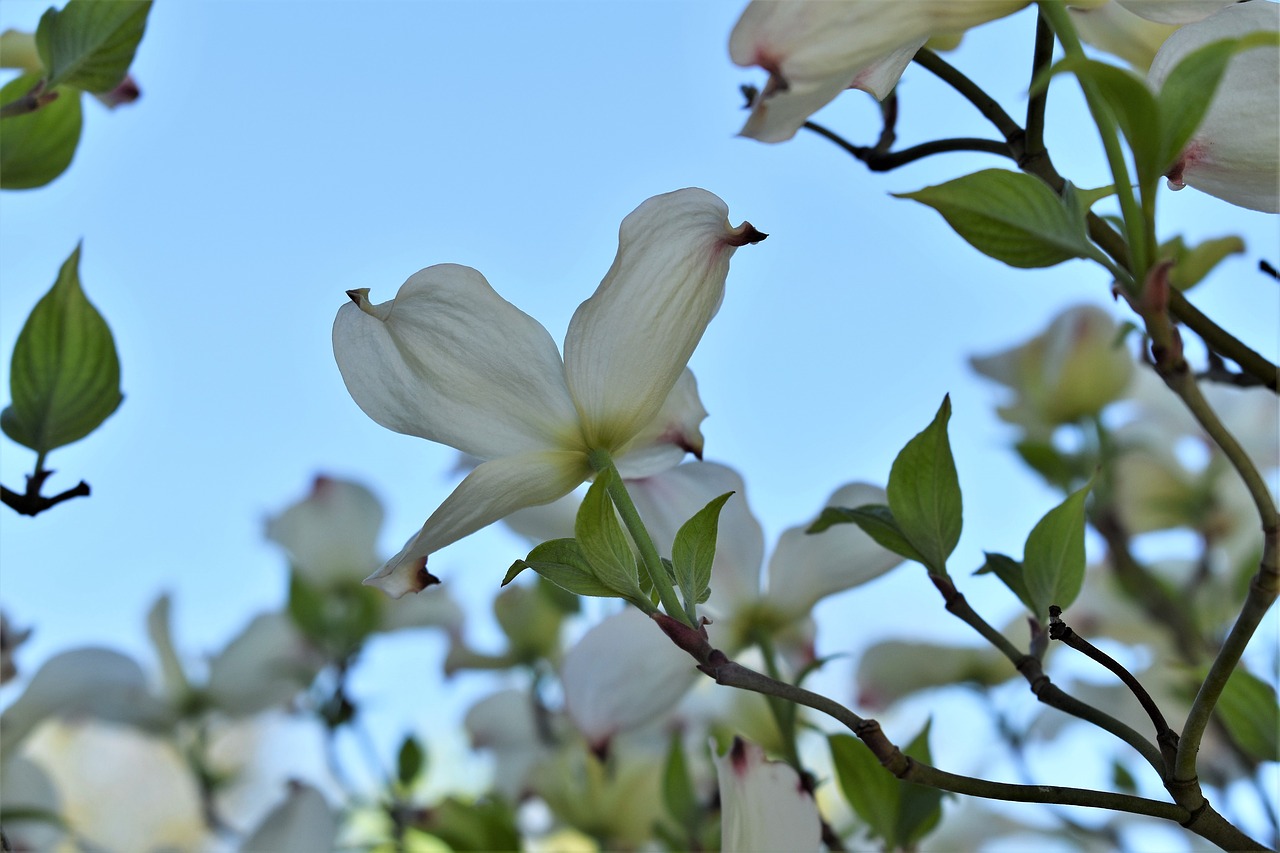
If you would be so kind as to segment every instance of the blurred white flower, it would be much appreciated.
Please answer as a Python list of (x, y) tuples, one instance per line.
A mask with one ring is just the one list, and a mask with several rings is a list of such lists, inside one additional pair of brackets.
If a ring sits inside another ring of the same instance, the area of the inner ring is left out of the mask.
[[(764, 555), (763, 530), (751, 512), (741, 476), (726, 466), (705, 462), (692, 462), (651, 477), (628, 481), (628, 487), (659, 551), (669, 553), (678, 528), (710, 500), (731, 490), (736, 493), (723, 507), (719, 521), (716, 553), (711, 572), (711, 594), (706, 606), (716, 616), (710, 629), (714, 641), (730, 653), (750, 641), (749, 631), (759, 629), (775, 632), (804, 623), (814, 605), (825, 597), (873, 580), (902, 562), (901, 558), (878, 545), (854, 525), (837, 525), (820, 534), (806, 534), (807, 524), (784, 530), (768, 562), (768, 572), (762, 589), (761, 567)], [(864, 483), (849, 483), (834, 492), (824, 506), (854, 507), (887, 500), (883, 489)]]
[(577, 308), (566, 335), (563, 359), (545, 328), (496, 294), (478, 271), (457, 265), (432, 266), (411, 276), (392, 301), (373, 305), (366, 289), (348, 291), (353, 302), (340, 308), (333, 329), (334, 353), (349, 392), (368, 416), (389, 429), (447, 444), (485, 461), (472, 471), (395, 557), (367, 580), (395, 597), (423, 589), (432, 579), (426, 570), (427, 555), (521, 508), (546, 503), (564, 495), (592, 475), (589, 455), (600, 450), (617, 457), (639, 452), (655, 470), (676, 463), (686, 450), (699, 450), (702, 438), (688, 429), (700, 417), (701, 405), (691, 415), (689, 389), (677, 386), (689, 358), (722, 300), (730, 258), (737, 247), (764, 239), (749, 223), (731, 228), (725, 203), (705, 190), (689, 188), (648, 199), (622, 221), (617, 258), (594, 295)]
[(652, 620), (635, 608), (629, 607), (595, 625), (567, 652), (561, 667), (561, 679), (565, 693), (566, 712), (593, 749), (602, 749), (615, 734), (652, 722), (676, 705), (696, 679), (701, 677), (689, 655), (674, 645)]
[(885, 2), (878, 0), (754, 0), (746, 8), (730, 35), (729, 52), (734, 63), (744, 67), (759, 66), (770, 74), (769, 82), (751, 103), (751, 115), (740, 134), (768, 143), (790, 139), (812, 114), (849, 88), (863, 89), (882, 101), (891, 91), (916, 52), (930, 37), (957, 34), (974, 26), (1009, 14), (1028, 4), (1023, 0), (913, 0), (909, 2)]
[(130, 726), (88, 719), (75, 723), (51, 721), (40, 727), (26, 746), (25, 755), (44, 769), (58, 791), (59, 811), (75, 837), (90, 849), (123, 853), (198, 849), (210, 840), (204, 821), (199, 792), (187, 764), (172, 742), (145, 734)]
[(1154, 21), (1134, 13), (1118, 0), (1109, 0), (1098, 5), (1068, 7), (1068, 12), (1081, 39), (1124, 60), (1145, 74), (1162, 43), (1175, 31), (1176, 25)]
[(1045, 331), (1012, 348), (986, 356), (972, 357), (970, 362), (975, 371), (1014, 391), (1014, 403), (998, 408), (1000, 418), (1023, 427), (1031, 435), (1047, 435), (1054, 427), (1096, 414), (1107, 404), (1119, 398), (1129, 384), (1134, 371), (1134, 359), (1126, 347), (1117, 343), (1118, 327), (1110, 315), (1095, 305), (1077, 305), (1064, 310), (1055, 316)]
[(241, 853), (323, 853), (334, 850), (339, 825), (338, 818), (321, 792), (304, 783), (292, 782), (286, 796), (242, 844)]
[(795, 770), (786, 764), (766, 760), (762, 748), (736, 737), (728, 753), (714, 758), (718, 774), (722, 816), (722, 849), (739, 853), (751, 851), (790, 851), (796, 853), (821, 850), (821, 820), (812, 796), (803, 787)]
[[(1188, 185), (1238, 206), (1271, 213), (1280, 212), (1280, 43), (1275, 42), (1241, 51), (1231, 58), (1205, 117), (1169, 174), (1169, 186), (1175, 189)], [(1180, 28), (1166, 40), (1150, 66), (1148, 81), (1159, 92), (1174, 67), (1187, 55), (1211, 42), (1263, 32), (1280, 32), (1280, 4), (1259, 1), (1230, 5), (1205, 18)]]
[(322, 587), (346, 581), (360, 581), (380, 564), (376, 545), (384, 514), (382, 505), (371, 491), (359, 483), (321, 475), (316, 477), (308, 496), (267, 521), (266, 537), (281, 546), (289, 556), (292, 568), (308, 582)]

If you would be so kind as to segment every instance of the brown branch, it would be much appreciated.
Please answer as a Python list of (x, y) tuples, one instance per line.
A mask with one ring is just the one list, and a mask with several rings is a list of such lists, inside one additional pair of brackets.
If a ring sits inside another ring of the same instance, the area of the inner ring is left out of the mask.
[(83, 480), (73, 487), (53, 496), (45, 496), (40, 493), (44, 483), (54, 472), (39, 468), (32, 474), (26, 475), (27, 487), (23, 494), (0, 485), (0, 501), (20, 514), (33, 517), (69, 499), (90, 495), (90, 486)]

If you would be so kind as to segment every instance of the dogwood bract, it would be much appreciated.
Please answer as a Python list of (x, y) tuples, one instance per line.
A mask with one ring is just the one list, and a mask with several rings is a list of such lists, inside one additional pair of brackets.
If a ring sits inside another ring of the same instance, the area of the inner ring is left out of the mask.
[(425, 571), (427, 555), (521, 508), (549, 502), (569, 492), (592, 474), (590, 454), (637, 455), (660, 471), (699, 445), (688, 438), (688, 391), (677, 387), (688, 360), (722, 300), (730, 258), (737, 247), (762, 240), (765, 236), (748, 223), (731, 227), (725, 202), (704, 189), (688, 188), (648, 199), (622, 221), (616, 258), (595, 293), (574, 313), (565, 339), (563, 360), (546, 329), (500, 297), (477, 270), (457, 265), (435, 265), (410, 276), (392, 301), (373, 304), (366, 289), (347, 291), (352, 301), (339, 310), (332, 333), (335, 357), (350, 394), (367, 415), (389, 429), (447, 444), (482, 460), (398, 554), (366, 580), (396, 597), (422, 589), (434, 579)]

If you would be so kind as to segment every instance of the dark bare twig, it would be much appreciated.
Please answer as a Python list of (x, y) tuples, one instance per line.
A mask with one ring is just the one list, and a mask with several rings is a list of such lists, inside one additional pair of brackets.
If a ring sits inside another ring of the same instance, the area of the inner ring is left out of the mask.
[(73, 487), (53, 496), (44, 496), (40, 493), (44, 483), (55, 471), (38, 468), (34, 473), (26, 476), (27, 486), (25, 493), (19, 493), (0, 485), (0, 501), (20, 514), (33, 517), (64, 501), (77, 497), (90, 495), (90, 486), (83, 480)]
[(1050, 617), (1049, 636), (1080, 652), (1109, 670), (1120, 679), (1140, 703), (1150, 719), (1156, 731), (1156, 737), (1167, 767), (1172, 767), (1177, 751), (1178, 736), (1169, 726), (1157, 704), (1135, 676), (1116, 660), (1073, 631), (1061, 618), (1062, 610), (1056, 604), (1049, 608)]

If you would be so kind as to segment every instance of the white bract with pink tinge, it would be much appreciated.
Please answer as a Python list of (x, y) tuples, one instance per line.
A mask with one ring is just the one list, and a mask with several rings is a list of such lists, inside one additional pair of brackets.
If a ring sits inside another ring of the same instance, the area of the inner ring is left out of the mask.
[(881, 0), (754, 0), (744, 11), (730, 37), (729, 49), (732, 60), (742, 67), (758, 66), (769, 72), (770, 80), (751, 105), (751, 115), (740, 135), (766, 142), (780, 142), (791, 138), (810, 116), (848, 88), (862, 89), (882, 100), (890, 93), (914, 55), (930, 36), (956, 34), (974, 26), (1009, 14), (1028, 4), (1023, 0), (914, 0), (906, 3)]
[(1270, 2), (1250, 2), (1229, 6), (1202, 20), (1182, 27), (1169, 37), (1152, 62), (1148, 80), (1157, 92), (1180, 61), (1195, 50), (1217, 41), (1269, 32), (1276, 37), (1269, 43), (1245, 49), (1231, 58), (1206, 115), (1169, 174), (1169, 185), (1176, 190), (1188, 185), (1238, 206), (1270, 213), (1280, 212), (1280, 5)]
[(726, 204), (711, 192), (689, 188), (648, 199), (622, 221), (616, 258), (594, 295), (579, 306), (566, 333), (563, 359), (545, 328), (499, 296), (477, 270), (458, 265), (435, 265), (410, 276), (393, 301), (372, 304), (366, 288), (347, 292), (353, 302), (340, 308), (333, 329), (334, 354), (349, 392), (365, 413), (386, 428), (449, 445), (485, 461), (472, 471), (397, 555), (366, 580), (396, 597), (422, 589), (433, 580), (425, 569), (427, 555), (521, 508), (546, 503), (563, 496), (592, 475), (591, 454), (636, 455), (651, 472), (676, 463), (687, 449), (700, 450), (696, 426), (702, 405), (690, 414), (690, 391), (679, 384), (689, 358), (722, 300), (730, 259), (736, 248), (765, 238), (748, 223), (731, 227)]

